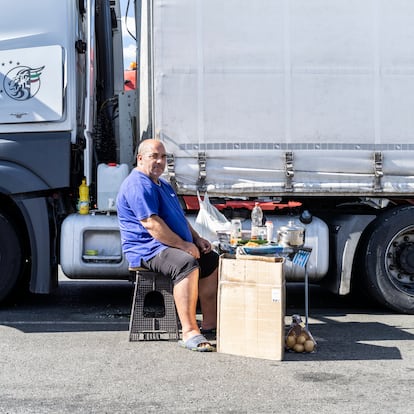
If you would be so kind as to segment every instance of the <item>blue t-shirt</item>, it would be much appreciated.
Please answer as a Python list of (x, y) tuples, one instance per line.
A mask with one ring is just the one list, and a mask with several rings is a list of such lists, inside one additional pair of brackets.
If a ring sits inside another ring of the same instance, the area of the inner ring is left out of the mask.
[(140, 267), (142, 258), (147, 261), (163, 250), (168, 247), (152, 237), (140, 221), (154, 215), (158, 216), (163, 219), (170, 229), (184, 240), (193, 242), (191, 232), (175, 191), (167, 181), (160, 178), (160, 186), (153, 182), (150, 178), (134, 168), (121, 185), (117, 198), (117, 208), (123, 251), (131, 267)]

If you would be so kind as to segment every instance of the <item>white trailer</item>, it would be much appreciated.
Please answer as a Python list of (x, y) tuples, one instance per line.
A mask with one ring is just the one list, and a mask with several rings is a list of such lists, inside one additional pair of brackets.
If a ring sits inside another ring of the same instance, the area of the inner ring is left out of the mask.
[[(339, 294), (349, 294), (353, 282), (359, 281), (382, 303), (402, 312), (414, 312), (414, 211), (412, 207), (414, 188), (414, 3), (406, 0), (387, 1), (313, 0), (213, 0), (205, 1), (183, 0), (159, 1), (142, 2), (141, 18), (140, 79), (140, 138), (155, 136), (164, 141), (171, 154), (168, 172), (180, 195), (194, 195), (196, 191), (206, 190), (210, 197), (282, 201), (295, 200), (302, 203), (302, 209), (273, 216), (277, 224), (284, 224), (291, 214), (297, 214), (308, 229), (306, 244), (313, 248), (309, 267), (311, 280), (324, 280)], [(300, 278), (296, 272), (287, 272), (287, 280)], [(239, 215), (233, 208), (227, 215)], [(309, 224), (309, 211), (313, 218)]]

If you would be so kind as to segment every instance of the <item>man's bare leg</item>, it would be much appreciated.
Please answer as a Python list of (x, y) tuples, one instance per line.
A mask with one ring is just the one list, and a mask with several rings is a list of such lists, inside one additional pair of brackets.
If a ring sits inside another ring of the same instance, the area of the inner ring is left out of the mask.
[(173, 293), (178, 315), (180, 319), (182, 328), (182, 337), (184, 342), (190, 338), (200, 333), (196, 319), (196, 309), (198, 297), (198, 287), (199, 271), (197, 268), (185, 278), (175, 285), (174, 288)]
[(212, 274), (207, 277), (200, 279), (198, 286), (200, 303), (201, 309), (203, 316), (202, 325), (202, 329), (215, 329), (217, 322), (217, 300), (218, 278), (218, 270), (216, 269)]

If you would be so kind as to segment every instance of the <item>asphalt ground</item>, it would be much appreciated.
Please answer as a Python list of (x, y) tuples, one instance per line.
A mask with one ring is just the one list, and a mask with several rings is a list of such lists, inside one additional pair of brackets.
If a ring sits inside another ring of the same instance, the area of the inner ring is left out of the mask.
[[(286, 353), (282, 362), (217, 353), (197, 353), (179, 347), (175, 341), (151, 341), (129, 342), (128, 330), (133, 288), (129, 282), (92, 282), (63, 280), (53, 294), (46, 296), (33, 296), (0, 308), (0, 413), (199, 413), (373, 413), (412, 413), (413, 409), (410, 393), (414, 386), (414, 316), (397, 314), (365, 303), (334, 296), (315, 286), (310, 286), (310, 310), (309, 327), (318, 344), (317, 352), (309, 354)], [(286, 325), (290, 324), (292, 314), (304, 314), (304, 295), (303, 284), (287, 286)]]

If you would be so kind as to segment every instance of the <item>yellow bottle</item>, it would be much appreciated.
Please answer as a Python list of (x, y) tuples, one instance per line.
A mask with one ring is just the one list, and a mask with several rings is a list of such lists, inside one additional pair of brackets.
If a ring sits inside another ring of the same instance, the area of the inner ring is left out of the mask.
[(89, 188), (86, 184), (86, 180), (85, 177), (82, 181), (81, 185), (79, 187), (79, 214), (88, 214), (89, 212)]

